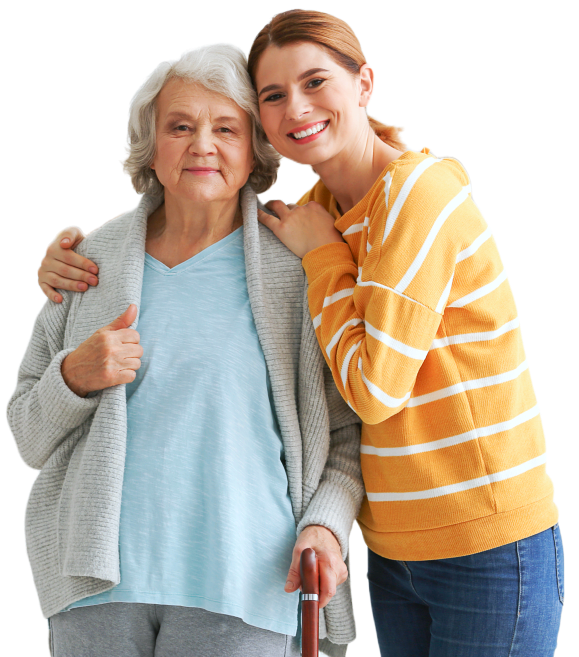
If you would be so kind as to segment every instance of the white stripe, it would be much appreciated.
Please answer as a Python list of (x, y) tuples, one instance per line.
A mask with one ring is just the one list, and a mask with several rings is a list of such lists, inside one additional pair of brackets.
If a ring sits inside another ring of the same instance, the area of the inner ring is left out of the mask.
[(371, 246), (371, 245), (369, 241), (367, 241), (366, 248), (367, 253), (369, 253), (372, 247)]
[(332, 349), (338, 342), (344, 332), (348, 326), (354, 326), (358, 324), (363, 322), (363, 320), (359, 318), (353, 318), (342, 325), (338, 331), (336, 332), (327, 346), (326, 351), (328, 357), (330, 357)]
[(371, 394), (383, 404), (389, 408), (395, 408), (406, 402), (410, 396), (410, 392), (402, 398), (398, 399), (392, 397), (383, 391), (370, 381), (366, 377), (363, 372), (362, 359), (360, 357), (357, 365), (360, 370), (362, 380)]
[(470, 194), (471, 192), (471, 185), (470, 183), (463, 187), (463, 188), (466, 192)]
[(404, 292), (413, 280), (425, 260), (436, 237), (447, 219), (468, 197), (468, 193), (462, 189), (445, 207), (441, 212), (435, 221), (427, 237), (415, 259), (401, 280), (396, 287), (397, 291)]
[(478, 333), (460, 334), (434, 340), (430, 348), (431, 350), (448, 346), (454, 344), (459, 344), (492, 340), (519, 327), (520, 322), (518, 318), (515, 318), (494, 331), (482, 332)]
[(460, 262), (474, 254), (478, 249), (484, 243), (490, 238), (492, 234), (489, 226), (479, 237), (475, 239), (471, 245), (462, 251), (458, 254), (456, 259), (456, 263)]
[(432, 157), (424, 160), (417, 166), (406, 180), (403, 185), (387, 216), (382, 242), (383, 244), (390, 233), (405, 202), (414, 185), (423, 172), (436, 163), (441, 161)]
[(528, 363), (525, 361), (515, 369), (501, 374), (475, 380), (465, 381), (439, 390), (434, 392), (411, 398), (407, 407), (413, 407), (439, 400), (465, 391), (487, 387), (496, 385), (516, 379), (522, 373), (528, 369)]
[(546, 462), (546, 454), (543, 454), (524, 463), (504, 471), (478, 478), (455, 484), (422, 491), (403, 493), (367, 493), (369, 502), (408, 501), (433, 498), (464, 491), (512, 478), (517, 476), (542, 465)]
[(454, 277), (454, 271), (442, 294), (439, 301), (435, 311), (439, 313), (442, 313), (444, 309), (450, 293)]
[(410, 346), (395, 339), (388, 334), (381, 331), (365, 321), (366, 333), (387, 346), (404, 355), (417, 360), (423, 361), (429, 351), (420, 350)]
[(370, 226), (369, 225), (369, 217), (365, 217), (364, 222), (360, 224), (360, 223), (352, 225), (352, 226), (342, 233), (342, 235), (347, 235), (352, 234), (363, 231), (364, 227)]
[(389, 215), (388, 204), (390, 200), (390, 186), (392, 183), (392, 176), (389, 171), (384, 177), (384, 202), (386, 206), (386, 224), (384, 227), (384, 235), (382, 235), (382, 244), (384, 244), (384, 241), (388, 236), (397, 218), (390, 219)]
[(348, 288), (339, 291), (328, 297), (325, 297), (323, 304), (323, 308), (327, 307), (337, 301), (347, 297), (353, 295), (354, 291), (354, 288)]
[(464, 433), (450, 437), (426, 443), (404, 447), (390, 448), (379, 448), (368, 445), (361, 445), (361, 453), (383, 457), (394, 457), (410, 455), (434, 451), (466, 442), (479, 438), (494, 435), (514, 428), (538, 416), (539, 412), (538, 404), (532, 408), (520, 414), (513, 419), (478, 429), (474, 429)]
[(358, 224), (354, 224), (342, 233), (342, 235), (348, 235), (363, 231), (364, 225), (363, 223), (356, 223)]
[(401, 293), (394, 289), (379, 283), (372, 281), (367, 281), (361, 282), (363, 281), (357, 280), (357, 285), (361, 287), (369, 286), (370, 287), (375, 287), (383, 289), (390, 291), (403, 298), (426, 308), (427, 306)]
[(344, 389), (346, 388), (346, 383), (350, 362), (353, 355), (360, 345), (361, 341), (352, 346), (346, 355), (342, 364), (341, 371), (341, 378)]
[[(323, 308), (328, 306), (339, 300), (347, 297), (353, 295), (354, 291), (354, 288), (346, 288), (346, 289), (339, 291), (335, 293), (329, 297), (325, 297), (323, 304)], [(322, 317), (322, 312), (313, 319), (313, 325), (315, 330), (321, 325)]]
[(384, 198), (385, 206), (386, 210), (388, 210), (389, 199), (392, 177), (390, 172), (388, 172), (384, 178), (384, 180), (383, 178), (385, 185), (384, 190), (385, 200)]
[(494, 281), (470, 293), (448, 305), (449, 308), (460, 308), (481, 298), (498, 288), (507, 278), (506, 271), (504, 270)]

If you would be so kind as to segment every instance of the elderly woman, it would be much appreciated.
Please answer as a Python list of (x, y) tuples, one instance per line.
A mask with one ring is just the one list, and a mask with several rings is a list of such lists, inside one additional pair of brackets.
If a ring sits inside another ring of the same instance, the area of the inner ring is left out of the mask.
[(256, 193), (267, 189), (275, 179), (278, 161), (261, 128), (244, 56), (234, 47), (220, 46), (189, 52), (175, 64), (161, 64), (135, 96), (129, 122), (130, 153), (125, 165), (142, 200), (136, 209), (103, 225), (80, 244), (74, 258), (89, 258), (99, 266), (100, 283), (81, 296), (62, 289), (62, 304), (48, 301), (38, 317), (9, 408), (9, 420), (24, 461), (40, 471), (29, 500), (26, 525), (28, 550), (42, 608), (50, 623), (52, 651), (55, 657), (277, 655), (299, 655), (298, 620), (299, 555), (305, 547), (314, 547), (320, 560), (323, 651), (340, 656), (354, 633), (346, 565), (348, 535), (364, 494), (359, 469), (359, 422), (339, 396), (319, 350), (307, 309), (306, 282), (300, 261), (257, 221)]

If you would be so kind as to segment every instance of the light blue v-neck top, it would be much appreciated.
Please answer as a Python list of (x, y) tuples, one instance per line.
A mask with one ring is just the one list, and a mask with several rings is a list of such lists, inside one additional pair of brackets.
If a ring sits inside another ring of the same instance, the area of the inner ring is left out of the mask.
[(241, 618), (250, 625), (294, 636), (297, 628), (298, 595), (283, 592), (296, 535), (280, 433), (275, 416), (268, 373), (250, 307), (245, 271), (242, 227), (190, 259), (170, 269), (146, 253), (138, 332), (144, 352), (135, 381), (127, 386), (128, 432), (120, 527), (121, 583), (111, 590), (81, 600), (68, 608), (111, 602), (134, 602), (197, 607)]

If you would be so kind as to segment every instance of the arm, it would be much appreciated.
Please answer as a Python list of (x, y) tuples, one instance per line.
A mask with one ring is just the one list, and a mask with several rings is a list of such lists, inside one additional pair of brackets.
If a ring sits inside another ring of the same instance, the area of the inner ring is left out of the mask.
[(19, 370), (17, 386), (8, 406), (8, 421), (16, 440), (19, 451), (26, 463), (33, 468), (40, 469), (60, 443), (92, 414), (98, 405), (100, 397), (82, 398), (71, 391), (65, 382), (61, 371), (62, 361), (74, 350), (62, 349), (65, 328), (70, 305), (71, 294), (64, 292), (62, 304), (57, 305), (47, 301), (36, 321), (31, 339)]
[[(298, 536), (293, 553), (286, 591), (293, 591), (300, 587), (299, 559), (304, 548), (312, 547), (318, 556), (320, 571), (320, 608), (324, 607), (336, 592), (336, 588), (346, 580), (348, 573), (344, 562), (348, 552), (348, 539), (352, 525), (358, 513), (364, 492), (360, 463), (360, 421), (344, 402), (337, 390), (328, 367), (324, 366), (323, 371), (325, 391), (329, 414), (330, 430), (330, 440), (329, 451), (319, 484), (297, 528)], [(313, 327), (309, 318), (306, 293), (304, 301), (304, 323), (302, 329), (302, 343), (311, 344), (317, 349)]]
[(317, 202), (289, 210), (275, 206), (281, 220), (259, 217), (296, 253), (300, 249), (304, 252), (303, 265), (309, 280), (309, 306), (320, 345), (341, 395), (365, 423), (374, 424), (382, 422), (408, 405), (416, 378), (438, 330), (452, 283), (458, 254), (484, 230), (484, 223), (468, 194), (467, 178), (449, 174), (442, 164), (436, 164), (415, 181), (405, 201), (389, 216), (405, 179), (393, 181), (390, 195), (382, 193), (369, 210), (369, 227), (355, 233), (362, 242), (359, 257), (363, 266), (360, 271), (348, 244), (327, 239), (327, 233), (334, 220)]
[(349, 537), (353, 523), (358, 514), (364, 494), (360, 460), (360, 432), (361, 424), (359, 418), (347, 407), (335, 385), (329, 368), (325, 365), (324, 372), (326, 395), (330, 416), (330, 447), (326, 463), (318, 486), (298, 527), (298, 532), (310, 525), (323, 526), (333, 533), (339, 544), (342, 560), (347, 558), (349, 543)]
[(38, 271), (38, 282), (43, 292), (48, 298), (57, 303), (62, 303), (63, 297), (57, 289), (86, 292), (89, 286), (96, 286), (98, 282), (98, 265), (72, 250), (85, 238), (80, 228), (71, 227), (61, 232), (49, 246), (45, 256)]

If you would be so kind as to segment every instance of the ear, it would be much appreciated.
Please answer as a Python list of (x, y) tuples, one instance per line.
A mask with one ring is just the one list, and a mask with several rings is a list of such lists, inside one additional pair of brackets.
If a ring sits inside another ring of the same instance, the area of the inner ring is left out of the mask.
[(366, 107), (370, 101), (373, 89), (373, 71), (367, 63), (361, 66), (359, 74), (360, 88), (360, 107)]

